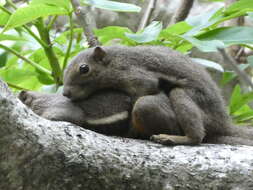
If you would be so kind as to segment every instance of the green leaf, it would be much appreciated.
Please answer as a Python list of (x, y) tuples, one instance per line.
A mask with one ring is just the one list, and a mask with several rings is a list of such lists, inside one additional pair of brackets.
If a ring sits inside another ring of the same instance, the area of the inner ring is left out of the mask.
[(235, 87), (230, 100), (230, 113), (232, 114), (239, 110), (240, 108), (248, 103), (253, 100), (253, 92), (250, 92), (245, 94), (241, 94), (241, 89), (239, 85), (238, 85)]
[(43, 4), (51, 6), (61, 7), (65, 9), (69, 12), (71, 12), (71, 8), (70, 1), (68, 0), (31, 0), (33, 1), (29, 4), (33, 6), (34, 5)]
[(0, 54), (0, 68), (5, 66), (5, 65), (7, 61), (8, 53), (6, 52), (4, 52)]
[(122, 40), (122, 44), (127, 44), (131, 43), (130, 41), (125, 35), (126, 32), (131, 32), (128, 28), (124, 27), (114, 26), (110, 26), (100, 29), (98, 29), (94, 31), (95, 35), (98, 37), (99, 41), (103, 44), (105, 44), (114, 39), (120, 39)]
[(191, 58), (194, 62), (198, 63), (206, 67), (207, 67), (217, 70), (221, 72), (224, 72), (224, 70), (222, 66), (217, 63), (214, 62), (209, 60), (198, 58)]
[[(57, 38), (56, 37), (54, 41), (61, 45), (66, 45), (68, 41), (70, 34), (70, 30), (66, 30), (68, 31), (62, 32)], [(74, 35), (77, 35), (82, 34), (83, 30), (82, 28), (77, 28), (73, 29), (73, 31)]]
[(0, 70), (0, 76), (3, 80), (12, 84), (17, 85), (24, 88), (32, 90), (37, 90), (40, 85), (40, 84), (37, 79), (37, 75), (34, 71), (30, 70), (20, 69), (16, 67), (10, 67), (12, 68), (5, 67), (1, 69)]
[(5, 25), (8, 21), (10, 17), (10, 15), (5, 12), (4, 12), (0, 10), (0, 26), (5, 26)]
[(251, 0), (241, 0), (239, 1), (238, 1), (232, 4), (225, 10), (225, 14), (229, 14), (240, 11), (244, 9), (248, 10), (249, 12), (251, 8), (252, 9), (251, 12), (253, 9), (253, 1)]
[(196, 35), (202, 30), (207, 28), (211, 26), (217, 22), (218, 22), (219, 18), (213, 18), (213, 14), (214, 16), (220, 9), (220, 7), (218, 7), (206, 13), (201, 14), (197, 16), (187, 18), (186, 21), (189, 25), (193, 26), (193, 28), (184, 35), (188, 36), (192, 36)]
[(207, 41), (212, 40), (219, 40), (221, 41), (227, 46), (239, 44), (246, 44), (253, 43), (253, 28), (251, 27), (221, 27), (205, 33), (197, 37), (199, 40), (203, 40)]
[[(232, 80), (236, 77), (237, 77), (237, 74), (233, 71), (227, 71), (223, 73), (222, 80), (220, 81), (221, 85), (225, 85), (226, 84)], [(248, 66), (249, 68), (250, 64), (242, 64), (238, 65), (238, 66), (240, 70), (245, 70)]]
[(140, 12), (141, 10), (141, 8), (135, 5), (127, 3), (122, 3), (113, 1), (103, 0), (82, 0), (84, 3), (85, 4), (91, 5), (97, 8), (105, 9), (113, 11), (124, 12)]
[(68, 13), (65, 9), (60, 7), (52, 6), (41, 4), (36, 4), (38, 5), (29, 6), (17, 9), (11, 16), (3, 31), (9, 30), (9, 29), (17, 27), (32, 21), (40, 17), (43, 17), (51, 15), (61, 15), (68, 14)]
[(236, 85), (232, 93), (232, 95), (230, 99), (229, 110), (230, 110), (230, 114), (231, 114), (238, 110), (240, 106), (238, 106), (241, 100), (241, 89), (239, 85)]
[(145, 43), (150, 42), (157, 39), (162, 29), (162, 23), (160, 22), (154, 21), (148, 26), (140, 33), (133, 34), (129, 33), (125, 33), (126, 36), (130, 39), (139, 43)]
[(223, 73), (222, 78), (220, 82), (220, 84), (224, 86), (225, 85), (235, 78), (236, 76), (237, 75), (233, 72), (231, 71), (227, 71)]
[(10, 40), (13, 41), (25, 41), (27, 40), (23, 37), (11, 35), (4, 34), (0, 34), (0, 41)]
[(165, 37), (167, 33), (168, 34), (180, 35), (183, 34), (188, 31), (192, 29), (193, 27), (186, 22), (182, 21), (184, 22), (179, 22), (175, 24), (170, 26), (165, 29), (162, 30), (160, 36), (161, 36)]
[(236, 122), (244, 122), (250, 120), (252, 120), (253, 118), (253, 111), (248, 105), (244, 105), (240, 110), (238, 110), (234, 118), (235, 121), (236, 119)]
[(222, 41), (218, 40), (211, 40), (209, 41), (199, 40), (193, 37), (188, 36), (184, 36), (183, 34), (182, 38), (183, 38), (191, 43), (201, 51), (206, 52), (216, 52), (218, 48), (224, 48), (224, 43)]

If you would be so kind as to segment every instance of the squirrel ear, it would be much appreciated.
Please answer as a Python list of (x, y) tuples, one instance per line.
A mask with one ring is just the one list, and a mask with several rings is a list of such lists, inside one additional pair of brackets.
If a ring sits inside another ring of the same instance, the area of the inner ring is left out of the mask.
[(105, 56), (106, 56), (106, 52), (101, 48), (103, 47), (98, 46), (96, 47), (95, 48), (93, 53), (93, 57), (95, 61), (102, 61)]

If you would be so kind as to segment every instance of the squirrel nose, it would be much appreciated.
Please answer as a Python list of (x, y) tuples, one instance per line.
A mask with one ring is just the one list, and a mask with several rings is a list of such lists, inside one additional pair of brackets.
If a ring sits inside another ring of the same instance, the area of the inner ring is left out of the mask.
[(71, 98), (71, 91), (69, 90), (64, 89), (63, 94), (63, 96), (68, 97), (66, 98)]

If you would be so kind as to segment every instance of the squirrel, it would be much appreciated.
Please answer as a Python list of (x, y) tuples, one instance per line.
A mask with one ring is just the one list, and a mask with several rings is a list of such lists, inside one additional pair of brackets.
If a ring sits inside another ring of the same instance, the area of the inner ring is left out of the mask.
[(40, 116), (47, 119), (55, 121), (65, 121), (73, 123), (84, 128), (92, 130), (96, 132), (108, 135), (125, 136), (129, 128), (129, 112), (131, 109), (131, 102), (130, 97), (123, 93), (111, 90), (104, 90), (97, 93), (85, 100), (77, 102), (73, 102), (69, 99), (65, 97), (60, 94), (48, 94), (39, 92), (29, 91), (21, 91), (18, 96), (19, 99), (35, 113)]
[[(217, 86), (203, 67), (195, 63), (188, 57), (167, 47), (157, 46), (143, 46), (129, 47), (117, 45), (119, 46), (102, 46), (87, 49), (77, 55), (71, 62), (66, 69), (64, 75), (64, 86), (63, 95), (69, 98), (72, 102), (84, 101), (99, 90), (108, 89), (120, 90), (131, 97), (133, 106), (130, 113), (131, 121), (130, 137), (132, 132), (147, 136), (152, 140), (159, 143), (169, 145), (193, 145), (205, 143), (242, 144), (253, 145), (253, 129), (244, 127), (244, 128), (234, 127), (226, 110), (225, 103)], [(177, 132), (170, 132), (171, 128)], [(170, 118), (173, 118), (173, 124)]]
[[(35, 113), (44, 118), (55, 121), (65, 121), (73, 123), (87, 129), (89, 129), (102, 134), (134, 138), (149, 139), (150, 136), (140, 132), (138, 136), (129, 134), (129, 129), (131, 125), (130, 120), (131, 116), (130, 116), (132, 105), (130, 97), (120, 91), (110, 90), (104, 90), (96, 93), (85, 100), (74, 102), (60, 94), (49, 94), (31, 91), (21, 91), (19, 94), (19, 99)], [(167, 96), (162, 92), (157, 95), (146, 97), (150, 99), (149, 106), (151, 107), (158, 105), (164, 108), (164, 112), (154, 113), (148, 117), (150, 125), (150, 133), (155, 134), (164, 133), (181, 135), (182, 131), (178, 126), (176, 118), (169, 101), (167, 101)], [(154, 128), (152, 117), (160, 117), (156, 124), (162, 126), (159, 128)]]

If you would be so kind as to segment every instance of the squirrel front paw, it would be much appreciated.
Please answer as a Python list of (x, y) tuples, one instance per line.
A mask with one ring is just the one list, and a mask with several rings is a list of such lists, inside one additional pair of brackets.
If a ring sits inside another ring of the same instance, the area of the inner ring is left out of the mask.
[(162, 134), (158, 134), (160, 135), (152, 135), (150, 138), (150, 140), (160, 144), (167, 145), (173, 145), (177, 144), (173, 141), (173, 138), (170, 138), (170, 135)]
[(33, 93), (29, 91), (21, 91), (18, 95), (18, 97), (23, 103), (29, 107), (33, 106), (32, 105), (32, 103), (35, 97)]

